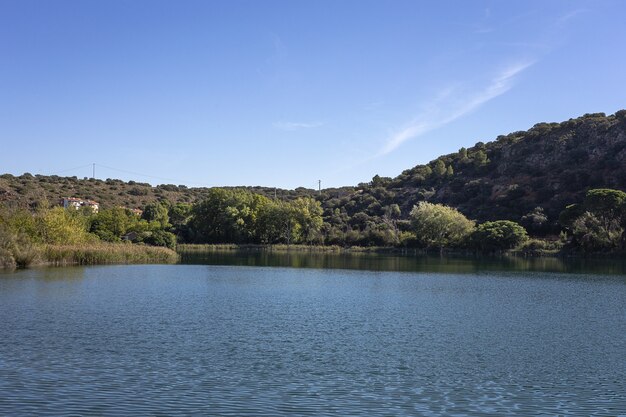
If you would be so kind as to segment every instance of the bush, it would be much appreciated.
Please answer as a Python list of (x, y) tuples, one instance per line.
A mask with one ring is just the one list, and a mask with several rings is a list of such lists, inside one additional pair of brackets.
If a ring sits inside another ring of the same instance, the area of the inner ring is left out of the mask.
[(498, 251), (516, 248), (527, 240), (528, 236), (526, 231), (522, 226), (515, 222), (506, 220), (498, 220), (500, 221), (486, 222), (479, 225), (471, 236), (471, 242), (474, 247), (483, 251)]
[(149, 245), (166, 247), (171, 249), (175, 248), (176, 244), (176, 237), (173, 233), (162, 230), (155, 230), (145, 237), (143, 241)]
[(563, 245), (563, 241), (549, 241), (537, 239), (529, 239), (520, 246), (519, 251), (525, 255), (536, 256), (542, 255), (548, 253), (554, 253), (560, 250)]

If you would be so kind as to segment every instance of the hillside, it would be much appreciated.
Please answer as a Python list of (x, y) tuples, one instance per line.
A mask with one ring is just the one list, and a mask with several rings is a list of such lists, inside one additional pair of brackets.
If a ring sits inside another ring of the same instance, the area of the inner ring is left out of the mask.
[[(456, 207), (468, 217), (479, 221), (501, 219), (520, 221), (537, 207), (541, 207), (547, 219), (538, 233), (555, 232), (557, 216), (566, 205), (581, 201), (586, 189), (604, 187), (626, 190), (626, 109), (608, 117), (601, 113), (589, 114), (560, 123), (539, 123), (527, 131), (514, 132), (487, 143), (481, 143), (438, 158), (425, 165), (419, 165), (405, 171), (395, 178), (374, 177), (371, 181), (357, 186), (323, 190), (321, 195), (310, 189), (285, 190), (263, 187), (241, 187), (253, 192), (285, 200), (308, 195), (321, 199), (325, 219), (331, 229), (341, 230), (356, 229), (362, 231), (380, 224), (395, 203), (400, 209), (399, 218), (406, 218), (413, 205), (419, 201), (426, 200)], [(169, 184), (155, 186), (138, 182), (24, 174), (20, 176), (0, 175), (0, 203), (22, 207), (33, 207), (43, 199), (56, 203), (61, 197), (70, 196), (96, 200), (104, 208), (116, 207), (141, 208), (155, 200), (191, 203), (202, 200), (209, 188), (191, 188)]]
[(458, 152), (442, 156), (426, 164), (406, 170), (394, 179), (375, 176), (369, 184), (362, 184), (350, 195), (328, 193), (323, 205), (328, 209), (345, 208), (349, 218), (362, 211), (368, 216), (382, 216), (389, 204), (398, 204), (404, 218), (417, 201), (427, 200), (456, 207), (468, 217), (480, 221), (502, 219), (519, 221), (537, 207), (541, 207), (548, 219), (543, 232), (554, 231), (559, 213), (569, 204), (582, 201), (585, 192), (591, 188), (610, 188), (626, 190), (626, 111), (622, 110), (611, 116), (602, 113), (590, 114), (560, 123), (539, 123), (527, 131), (514, 132), (487, 143), (480, 142), (469, 148), (461, 148)]
[[(133, 208), (143, 208), (147, 203), (166, 200), (172, 203), (193, 203), (203, 198), (210, 188), (200, 187), (189, 188), (183, 185), (164, 184), (155, 186), (145, 183), (132, 181), (126, 182), (115, 179), (101, 179), (37, 175), (26, 173), (19, 176), (8, 174), (0, 175), (0, 202), (4, 204), (24, 208), (33, 208), (43, 199), (55, 205), (62, 197), (75, 197), (97, 201), (102, 208), (122, 207)], [(242, 187), (256, 193), (288, 200), (293, 199), (301, 195), (312, 195), (315, 191), (302, 188), (294, 190), (287, 190), (264, 187)]]

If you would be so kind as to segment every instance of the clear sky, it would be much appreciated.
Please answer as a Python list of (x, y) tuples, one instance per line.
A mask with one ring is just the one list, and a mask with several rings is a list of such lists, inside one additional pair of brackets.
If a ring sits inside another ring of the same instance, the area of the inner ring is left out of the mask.
[(626, 107), (626, 0), (482, 1), (367, 1), (363, 0), (255, 1), (166, 1), (0, 0), (0, 172), (91, 176), (91, 163), (96, 163), (96, 177), (199, 186), (244, 185), (315, 188), (320, 178), (323, 188), (367, 182), (376, 174), (394, 177), (409, 167), (513, 131), (524, 130), (539, 122), (561, 121), (595, 111), (610, 114)]

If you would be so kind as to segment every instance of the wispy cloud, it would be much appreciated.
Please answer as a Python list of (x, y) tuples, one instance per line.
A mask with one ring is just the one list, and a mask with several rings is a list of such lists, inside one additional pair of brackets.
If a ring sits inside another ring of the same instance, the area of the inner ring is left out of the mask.
[(485, 87), (477, 91), (460, 91), (459, 87), (450, 87), (444, 90), (434, 99), (428, 105), (425, 110), (404, 127), (390, 136), (377, 156), (385, 155), (393, 151), (405, 142), (445, 125), (475, 110), (487, 102), (509, 91), (514, 84), (516, 76), (534, 64), (534, 61), (524, 61), (508, 67), (489, 80)]
[(272, 124), (274, 128), (281, 130), (288, 131), (292, 131), (304, 129), (314, 128), (322, 126), (324, 124), (321, 122), (297, 122), (283, 121), (279, 121)]
[(560, 26), (565, 24), (570, 20), (578, 15), (588, 12), (588, 10), (586, 9), (576, 9), (568, 12), (560, 16), (556, 19), (556, 25)]

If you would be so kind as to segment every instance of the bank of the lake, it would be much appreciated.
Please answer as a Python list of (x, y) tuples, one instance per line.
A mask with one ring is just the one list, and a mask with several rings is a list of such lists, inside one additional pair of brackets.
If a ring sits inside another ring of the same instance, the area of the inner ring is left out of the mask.
[(413, 248), (407, 248), (372, 246), (367, 247), (359, 246), (355, 246), (345, 247), (337, 245), (322, 245), (284, 244), (179, 244), (176, 249), (178, 253), (206, 253), (226, 251), (258, 251), (281, 252), (320, 253), (383, 253), (412, 254), (414, 255), (426, 253), (424, 251)]
[(381, 246), (357, 246), (282, 244), (178, 244), (176, 250), (180, 255), (199, 254), (207, 254), (232, 251), (241, 252), (301, 253), (312, 253), (358, 254), (363, 253), (422, 256), (437, 255), (459, 257), (489, 258), (507, 256), (528, 258), (533, 257), (587, 258), (610, 259), (626, 259), (626, 253), (620, 252), (583, 252), (548, 244), (536, 245), (537, 240), (531, 240), (529, 245), (524, 245), (518, 248), (491, 252), (483, 252), (473, 249), (452, 248), (434, 249), (429, 250), (411, 247)]
[(173, 250), (168, 248), (126, 243), (114, 243), (99, 242), (94, 243), (75, 245), (31, 245), (16, 252), (4, 251), (0, 253), (0, 268), (11, 269), (35, 266), (91, 265), (112, 264), (151, 264), (155, 263), (170, 264), (178, 262), (180, 256)]

